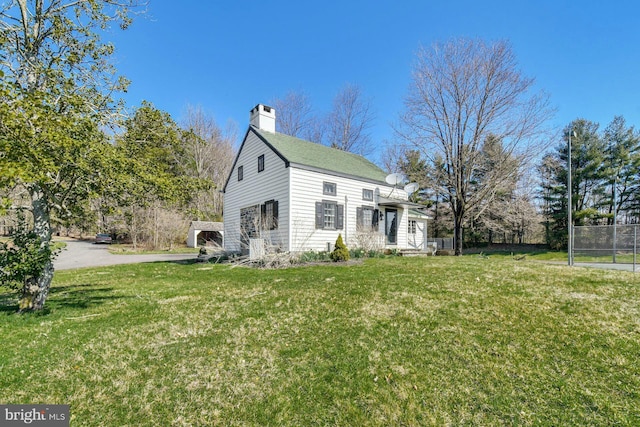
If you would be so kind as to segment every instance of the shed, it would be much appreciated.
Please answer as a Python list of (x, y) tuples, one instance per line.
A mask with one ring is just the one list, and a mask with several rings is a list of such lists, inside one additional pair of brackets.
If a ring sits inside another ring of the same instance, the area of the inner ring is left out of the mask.
[(196, 221), (192, 221), (188, 232), (187, 241), (187, 247), (211, 246), (223, 246), (224, 227), (222, 222)]

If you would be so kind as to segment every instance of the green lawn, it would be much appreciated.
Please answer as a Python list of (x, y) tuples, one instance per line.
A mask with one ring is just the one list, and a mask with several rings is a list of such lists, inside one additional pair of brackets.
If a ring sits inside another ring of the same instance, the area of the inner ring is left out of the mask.
[(8, 295), (0, 296), (0, 403), (46, 403), (71, 404), (72, 426), (343, 425), (510, 425), (640, 425), (640, 277), (630, 273), (549, 265), (528, 258), (518, 261), (506, 256), (449, 257), (372, 259), (358, 265), (327, 265), (267, 271), (218, 265), (158, 263), (57, 272), (46, 314), (16, 316)]

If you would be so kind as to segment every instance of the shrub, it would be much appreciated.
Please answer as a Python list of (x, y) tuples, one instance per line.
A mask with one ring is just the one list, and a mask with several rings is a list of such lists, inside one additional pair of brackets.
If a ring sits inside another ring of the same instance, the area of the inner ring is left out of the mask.
[(33, 308), (33, 301), (38, 290), (38, 278), (47, 263), (55, 258), (60, 249), (52, 246), (49, 242), (43, 242), (30, 227), (23, 215), (18, 214), (18, 225), (14, 230), (10, 242), (0, 242), (0, 286), (4, 286), (17, 292), (19, 296), (19, 303), (20, 311)]
[(331, 253), (331, 259), (335, 262), (339, 262), (349, 261), (350, 257), (349, 251), (343, 241), (341, 234), (340, 233), (336, 241), (334, 250)]

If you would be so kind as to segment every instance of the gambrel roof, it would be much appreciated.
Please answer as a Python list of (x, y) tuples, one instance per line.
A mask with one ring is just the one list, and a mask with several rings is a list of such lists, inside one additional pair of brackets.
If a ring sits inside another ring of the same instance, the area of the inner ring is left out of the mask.
[[(244, 140), (246, 142), (248, 134), (252, 132), (279, 156), (285, 163), (286, 167), (294, 167), (328, 173), (334, 175), (357, 179), (384, 184), (386, 173), (380, 168), (362, 156), (336, 149), (283, 134), (269, 132), (250, 125)], [(238, 155), (243, 150), (241, 145)]]

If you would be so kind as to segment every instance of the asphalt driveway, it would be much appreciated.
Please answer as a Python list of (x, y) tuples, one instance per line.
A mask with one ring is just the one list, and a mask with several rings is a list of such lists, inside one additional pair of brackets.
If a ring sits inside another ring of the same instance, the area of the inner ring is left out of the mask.
[(155, 254), (133, 255), (115, 255), (108, 252), (108, 245), (100, 245), (85, 241), (65, 241), (67, 247), (62, 250), (54, 261), (54, 266), (55, 270), (60, 270), (90, 267), (106, 266), (120, 264), (126, 264), (146, 262), (167, 261), (177, 261), (195, 259), (198, 254)]

